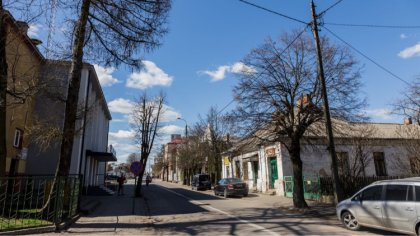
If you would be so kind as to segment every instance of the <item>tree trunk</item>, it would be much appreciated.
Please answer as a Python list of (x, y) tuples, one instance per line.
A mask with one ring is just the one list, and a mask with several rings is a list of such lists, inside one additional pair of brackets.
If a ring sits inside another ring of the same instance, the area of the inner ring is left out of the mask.
[(292, 140), (290, 149), (289, 150), (289, 154), (292, 162), (293, 168), (293, 186), (294, 184), (293, 191), (293, 204), (295, 208), (307, 208), (308, 206), (304, 198), (303, 180), (302, 167), (302, 162), (300, 156), (300, 140)]
[(6, 147), (7, 149), (6, 142), (6, 100), (7, 78), (7, 72), (6, 49), (6, 38), (5, 19), (3, 6), (3, 2), (4, 1), (0, 0), (0, 177), (5, 176), (6, 170), (6, 162), (7, 152)]
[(83, 66), (83, 50), (86, 32), (86, 27), (89, 11), (91, 0), (83, 0), (79, 19), (77, 24), (74, 41), (74, 45), (70, 73), (70, 78), (66, 103), (65, 116), (59, 163), (59, 176), (67, 176), (69, 172), (72, 154), (73, 143), (75, 134), (75, 124), (77, 113), (78, 98), (80, 86), (81, 74)]

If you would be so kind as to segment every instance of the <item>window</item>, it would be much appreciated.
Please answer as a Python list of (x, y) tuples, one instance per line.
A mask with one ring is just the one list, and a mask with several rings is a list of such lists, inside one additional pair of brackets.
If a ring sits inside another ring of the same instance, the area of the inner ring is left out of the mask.
[(337, 163), (338, 171), (339, 175), (345, 175), (345, 176), (349, 175), (350, 171), (348, 157), (348, 153), (346, 152), (337, 152)]
[(361, 195), (361, 199), (364, 201), (377, 201), (381, 200), (382, 186), (373, 186), (363, 191)]
[(249, 179), (248, 172), (248, 162), (243, 162), (242, 165), (243, 163), (242, 167), (243, 171), (243, 178), (244, 180), (248, 180)]
[(22, 148), (23, 132), (21, 129), (17, 128), (15, 130), (13, 142), (13, 147), (20, 148), (18, 149)]
[(384, 153), (382, 152), (374, 152), (373, 154), (375, 169), (377, 177), (378, 176), (385, 176), (387, 175), (385, 161), (384, 157)]
[(416, 200), (418, 202), (420, 202), (420, 186), (415, 186), (415, 190)]
[(240, 161), (235, 161), (235, 170), (236, 174), (235, 172), (236, 176), (234, 176), (240, 178), (241, 177), (240, 168)]
[(408, 187), (407, 185), (387, 185), (386, 188), (386, 192), (385, 199), (388, 201), (407, 201)]

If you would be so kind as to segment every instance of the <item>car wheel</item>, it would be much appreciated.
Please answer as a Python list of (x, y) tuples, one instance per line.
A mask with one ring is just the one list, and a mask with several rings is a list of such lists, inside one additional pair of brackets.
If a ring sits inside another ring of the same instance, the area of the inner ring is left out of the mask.
[(247, 197), (248, 195), (248, 193), (246, 191), (243, 195), (243, 197)]
[(227, 198), (228, 196), (226, 188), (224, 191), (224, 198)]
[(218, 195), (215, 189), (214, 191), (214, 195), (217, 196)]
[(357, 220), (350, 212), (347, 211), (342, 214), (342, 221), (346, 228), (350, 230), (354, 230), (355, 231), (360, 229), (360, 226)]

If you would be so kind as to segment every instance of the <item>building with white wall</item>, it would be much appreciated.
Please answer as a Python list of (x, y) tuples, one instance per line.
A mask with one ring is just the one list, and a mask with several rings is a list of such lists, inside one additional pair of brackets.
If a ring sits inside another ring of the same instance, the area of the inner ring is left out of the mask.
[[(96, 73), (93, 66), (85, 63), (82, 69), (78, 103), (78, 115), (76, 123), (76, 133), (74, 139), (71, 163), (69, 175), (82, 175), (84, 180), (84, 187), (95, 186), (103, 184), (106, 167), (106, 162), (112, 161), (116, 161), (116, 154), (112, 147), (108, 145), (109, 122), (112, 119), (101, 87)], [(62, 130), (64, 125), (65, 103), (69, 81), (70, 62), (48, 60), (44, 65), (42, 72), (41, 80), (46, 86), (44, 90), (36, 97), (36, 107), (34, 116), (40, 125), (44, 125), (46, 128), (45, 132), (53, 132), (53, 129)], [(38, 144), (34, 142), (29, 149), (27, 159), (27, 167), (26, 174), (31, 175), (51, 175), (55, 173), (60, 153), (61, 139), (56, 139), (46, 147), (42, 147)]]
[[(334, 124), (336, 132), (334, 133), (339, 174), (356, 176), (405, 176), (419, 173), (420, 147), (420, 126), (411, 124), (350, 123), (341, 121)], [(238, 177), (244, 179), (248, 184), (250, 189), (262, 192), (274, 192), (278, 195), (284, 195), (284, 176), (293, 176), (293, 167), (286, 147), (279, 142), (262, 142), (259, 138), (252, 137), (240, 141), (228, 152), (224, 154), (222, 177)], [(331, 176), (330, 158), (325, 135), (316, 136), (307, 134), (301, 142), (301, 158), (303, 165), (303, 175), (310, 176)], [(320, 129), (320, 134), (324, 133)]]

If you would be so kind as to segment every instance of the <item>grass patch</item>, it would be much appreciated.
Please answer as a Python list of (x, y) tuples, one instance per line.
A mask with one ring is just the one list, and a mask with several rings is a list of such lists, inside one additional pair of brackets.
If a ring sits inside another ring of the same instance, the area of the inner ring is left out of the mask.
[(29, 228), (33, 227), (50, 225), (53, 223), (52, 222), (40, 219), (33, 219), (29, 218), (23, 219), (10, 219), (2, 217), (0, 217), (0, 230), (7, 230), (16, 229)]

